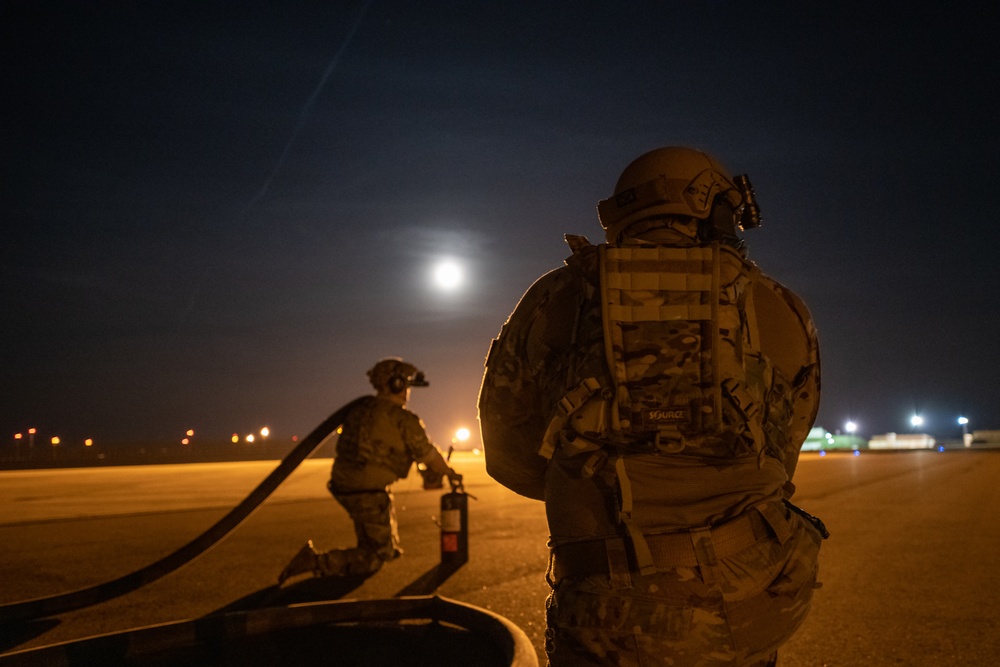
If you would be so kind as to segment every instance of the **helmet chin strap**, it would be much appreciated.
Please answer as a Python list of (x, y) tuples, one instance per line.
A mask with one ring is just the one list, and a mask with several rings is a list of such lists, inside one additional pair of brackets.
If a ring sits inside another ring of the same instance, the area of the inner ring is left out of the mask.
[(745, 250), (745, 240), (733, 234), (721, 231), (717, 228), (710, 225), (710, 221), (705, 220), (706, 224), (701, 227), (706, 231), (698, 235), (703, 243), (709, 243), (718, 242), (740, 251)]

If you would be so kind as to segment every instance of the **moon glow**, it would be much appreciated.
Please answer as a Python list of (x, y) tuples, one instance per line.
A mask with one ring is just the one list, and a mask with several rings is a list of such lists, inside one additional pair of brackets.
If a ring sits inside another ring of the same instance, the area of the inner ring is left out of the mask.
[(434, 267), (433, 276), (435, 286), (443, 290), (450, 291), (455, 289), (462, 284), (464, 277), (462, 267), (457, 263), (451, 260), (445, 260), (440, 262)]

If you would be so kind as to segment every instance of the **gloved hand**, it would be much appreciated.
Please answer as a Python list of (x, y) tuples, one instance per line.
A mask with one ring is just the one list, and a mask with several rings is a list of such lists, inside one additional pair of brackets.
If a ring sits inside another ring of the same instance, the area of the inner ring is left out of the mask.
[(430, 469), (429, 467), (422, 465), (418, 465), (418, 471), (423, 480), (423, 488), (426, 490), (443, 489), (443, 475)]

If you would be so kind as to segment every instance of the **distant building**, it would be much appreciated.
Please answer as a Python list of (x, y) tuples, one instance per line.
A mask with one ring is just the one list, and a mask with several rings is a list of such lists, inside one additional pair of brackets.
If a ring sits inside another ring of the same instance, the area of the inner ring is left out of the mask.
[(880, 449), (884, 450), (889, 449), (933, 449), (936, 444), (935, 438), (928, 434), (922, 434), (918, 433), (910, 434), (899, 434), (891, 432), (881, 435), (873, 436), (869, 441), (869, 448), (873, 450)]
[(1000, 430), (976, 430), (971, 433), (971, 445), (1000, 446)]
[(864, 438), (855, 434), (833, 434), (822, 427), (818, 426), (811, 429), (807, 438), (801, 449), (803, 451), (850, 451), (869, 448), (868, 441)]

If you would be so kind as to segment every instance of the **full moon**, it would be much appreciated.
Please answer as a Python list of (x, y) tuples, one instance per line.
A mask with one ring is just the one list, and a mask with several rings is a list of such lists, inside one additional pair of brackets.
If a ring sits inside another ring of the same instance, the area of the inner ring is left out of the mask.
[(462, 267), (455, 262), (450, 260), (439, 262), (434, 269), (434, 284), (438, 287), (445, 290), (452, 290), (458, 287), (462, 283), (463, 277)]

